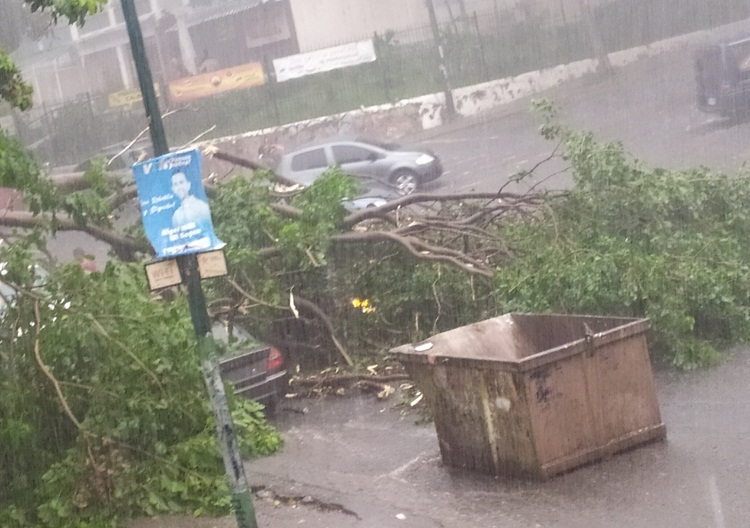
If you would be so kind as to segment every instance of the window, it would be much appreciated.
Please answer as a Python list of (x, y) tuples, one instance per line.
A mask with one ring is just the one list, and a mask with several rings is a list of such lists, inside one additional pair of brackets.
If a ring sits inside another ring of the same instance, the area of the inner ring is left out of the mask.
[(325, 167), (328, 165), (323, 148), (320, 148), (301, 153), (293, 157), (292, 164), (292, 171), (302, 171), (312, 169)]
[(348, 163), (353, 163), (367, 161), (374, 152), (364, 148), (348, 145), (342, 145), (340, 146), (333, 146), (332, 149), (336, 163), (340, 165)]

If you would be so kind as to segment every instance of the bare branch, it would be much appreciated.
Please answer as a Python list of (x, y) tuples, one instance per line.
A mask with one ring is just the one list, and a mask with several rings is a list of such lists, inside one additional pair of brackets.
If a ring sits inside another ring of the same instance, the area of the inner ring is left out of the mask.
[(231, 278), (227, 278), (227, 282), (234, 288), (244, 297), (249, 300), (259, 305), (280, 310), (285, 311), (289, 309), (289, 307), (280, 305), (271, 304), (256, 297), (240, 286), (236, 281)]
[[(149, 126), (148, 128), (143, 129), (136, 135), (134, 139), (129, 142), (122, 150), (115, 154), (112, 158), (108, 160), (107, 166), (111, 165), (114, 160), (123, 154), (128, 150), (144, 136), (149, 130)], [(163, 119), (171, 115), (184, 110), (183, 108), (180, 108), (172, 110), (168, 110), (162, 114), (161, 118)]]
[[(531, 169), (523, 171), (515, 176), (510, 178), (500, 189), (500, 193), (509, 185), (517, 182), (524, 177), (533, 173), (541, 166), (556, 157), (558, 151), (562, 145), (564, 141), (560, 141), (555, 147), (549, 155), (545, 158), (536, 163)], [(539, 184), (535, 184), (530, 190), (536, 187)]]
[(400, 208), (418, 203), (437, 202), (443, 203), (473, 200), (499, 200), (512, 204), (519, 201), (529, 201), (541, 198), (541, 196), (524, 194), (491, 192), (445, 193), (413, 193), (386, 203), (382, 206), (363, 209), (353, 212), (346, 216), (343, 222), (345, 226), (352, 226), (364, 220), (381, 217), (386, 213), (395, 211)]
[(178, 148), (181, 150), (186, 148), (193, 143), (197, 141), (202, 137), (216, 129), (216, 125), (214, 123), (214, 125), (199, 134), (185, 144)]
[(281, 203), (272, 203), (268, 205), (275, 211), (281, 215), (287, 218), (293, 219), (297, 219), (301, 218), (303, 213), (301, 209), (285, 204)]
[(133, 199), (137, 197), (137, 187), (134, 185), (130, 185), (121, 189), (120, 189), (108, 197), (108, 201), (109, 205), (112, 210), (116, 209), (122, 205)]
[(366, 232), (352, 232), (331, 236), (332, 241), (343, 242), (388, 241), (397, 243), (405, 248), (413, 255), (419, 259), (452, 264), (470, 273), (482, 275), (488, 277), (492, 277), (492, 270), (485, 264), (475, 260), (460, 252), (428, 244), (422, 241), (385, 231), (370, 231)]
[(219, 150), (212, 151), (212, 156), (218, 159), (253, 170), (265, 170), (266, 168), (259, 164), (253, 161)]
[[(66, 215), (57, 214), (54, 218), (57, 223), (57, 229), (63, 231), (82, 231), (97, 239), (109, 244), (120, 259), (124, 261), (134, 261), (138, 252), (151, 253), (150, 248), (139, 240), (119, 234), (112, 230), (92, 225), (80, 225)], [(20, 228), (33, 228), (49, 224), (53, 219), (51, 215), (35, 215), (30, 212), (8, 212), (0, 216), (0, 226)]]
[(39, 301), (37, 300), (34, 305), (35, 321), (35, 329), (34, 352), (37, 363), (41, 370), (53, 385), (59, 401), (66, 415), (76, 427), (79, 431), (84, 431), (82, 424), (73, 413), (62, 391), (60, 384), (51, 371), (43, 361), (41, 356), (40, 347), (40, 334), (42, 326), (39, 309)]
[(318, 317), (327, 329), (334, 344), (346, 362), (349, 367), (353, 366), (353, 362), (346, 350), (337, 338), (333, 325), (330, 319), (323, 311), (323, 310), (314, 303), (310, 301), (294, 295), (295, 304), (299, 307), (310, 311)]
[(113, 161), (123, 154), (133, 146), (145, 133), (149, 131), (149, 128), (146, 128), (139, 132), (136, 136), (132, 141), (127, 144), (124, 148), (109, 159), (107, 163), (107, 167), (111, 165)]

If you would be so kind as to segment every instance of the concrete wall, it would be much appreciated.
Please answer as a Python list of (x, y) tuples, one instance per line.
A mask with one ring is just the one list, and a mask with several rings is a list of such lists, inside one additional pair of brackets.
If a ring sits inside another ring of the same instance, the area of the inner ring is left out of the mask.
[[(596, 72), (598, 64), (597, 59), (587, 59), (531, 72), (515, 76), (453, 90), (454, 104), (459, 115), (466, 117), (478, 114), (495, 107), (510, 103), (521, 98), (537, 94), (561, 84)], [(708, 31), (697, 32), (609, 54), (610, 63), (614, 67), (623, 67), (644, 58), (675, 50), (704, 39)], [(422, 127), (426, 129), (442, 125), (442, 109), (445, 105), (443, 97), (427, 96), (422, 99)]]

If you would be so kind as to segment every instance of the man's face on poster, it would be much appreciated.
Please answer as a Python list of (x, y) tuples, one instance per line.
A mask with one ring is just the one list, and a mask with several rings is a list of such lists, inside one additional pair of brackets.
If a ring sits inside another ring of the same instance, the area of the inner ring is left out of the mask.
[(172, 175), (172, 191), (181, 201), (185, 199), (189, 194), (190, 188), (191, 186), (186, 177), (184, 173), (179, 172)]

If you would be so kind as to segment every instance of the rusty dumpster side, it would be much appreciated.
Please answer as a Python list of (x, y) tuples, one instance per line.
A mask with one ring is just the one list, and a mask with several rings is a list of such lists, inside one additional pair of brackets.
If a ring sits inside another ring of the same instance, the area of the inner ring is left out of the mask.
[(643, 443), (664, 438), (667, 430), (661, 420), (647, 347), (648, 320), (591, 316), (507, 314), (500, 317), (440, 334), (421, 344), (398, 347), (392, 351), (401, 361), (432, 407), (442, 458), (446, 465), (470, 469), (495, 475), (544, 479)]

